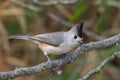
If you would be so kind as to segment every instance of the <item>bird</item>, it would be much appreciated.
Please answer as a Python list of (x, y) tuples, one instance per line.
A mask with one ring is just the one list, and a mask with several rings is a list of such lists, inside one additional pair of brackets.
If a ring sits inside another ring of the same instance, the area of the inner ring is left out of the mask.
[(9, 36), (10, 41), (12, 39), (17, 39), (28, 40), (33, 42), (37, 44), (38, 46), (42, 51), (46, 57), (48, 62), (51, 64), (52, 64), (51, 60), (48, 55), (50, 54), (53, 55), (58, 55), (70, 53), (74, 51), (80, 46), (81, 46), (82, 43), (83, 45), (83, 22), (80, 23), (75, 25), (70, 29), (71, 30), (65, 31), (54, 32), (48, 33), (38, 34), (33, 36), (25, 35), (15, 35)]

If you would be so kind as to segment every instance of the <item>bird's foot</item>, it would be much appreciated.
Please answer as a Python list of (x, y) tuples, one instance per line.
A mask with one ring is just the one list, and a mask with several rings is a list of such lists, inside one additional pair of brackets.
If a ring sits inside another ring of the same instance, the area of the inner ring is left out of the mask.
[(74, 61), (71, 55), (67, 54), (64, 54), (64, 57), (70, 62), (68, 63), (73, 63)]

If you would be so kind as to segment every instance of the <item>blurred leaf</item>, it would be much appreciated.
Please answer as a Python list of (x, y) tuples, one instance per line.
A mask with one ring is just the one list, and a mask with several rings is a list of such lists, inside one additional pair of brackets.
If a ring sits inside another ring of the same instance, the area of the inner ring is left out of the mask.
[(78, 4), (77, 9), (76, 11), (75, 9), (75, 14), (74, 12), (69, 21), (72, 23), (73, 23), (79, 19), (80, 19), (80, 18), (83, 14), (84, 12), (85, 14), (86, 9), (87, 9), (85, 4), (81, 3), (83, 4)]
[(115, 11), (116, 12), (114, 7), (109, 7), (107, 6), (103, 14), (101, 14), (100, 19), (97, 21), (95, 30), (96, 30), (97, 33), (101, 33), (107, 29), (107, 28), (111, 27), (111, 26), (110, 22), (111, 24), (114, 17), (113, 15), (115, 15)]
[(45, 16), (43, 15), (45, 14), (41, 13), (34, 12), (28, 11), (25, 12), (26, 24), (28, 25), (32, 24), (34, 20), (37, 20), (39, 18)]
[(22, 32), (21, 31), (20, 25), (16, 22), (9, 24), (6, 28), (8, 32), (9, 35), (14, 34)]

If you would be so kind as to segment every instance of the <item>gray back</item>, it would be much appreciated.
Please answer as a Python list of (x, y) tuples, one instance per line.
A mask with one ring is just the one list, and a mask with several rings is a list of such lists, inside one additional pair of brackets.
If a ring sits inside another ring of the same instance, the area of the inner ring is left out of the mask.
[(58, 46), (62, 43), (63, 43), (64, 38), (64, 34), (67, 32), (55, 32), (53, 33), (49, 33), (37, 35), (31, 37), (28, 39), (38, 40), (36, 41), (42, 42), (56, 46)]

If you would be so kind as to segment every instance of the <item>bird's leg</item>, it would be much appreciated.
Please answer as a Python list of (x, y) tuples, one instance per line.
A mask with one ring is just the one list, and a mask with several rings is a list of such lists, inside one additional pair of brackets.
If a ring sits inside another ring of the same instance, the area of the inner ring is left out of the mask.
[(49, 65), (50, 63), (50, 68), (52, 65), (52, 63), (46, 52), (43, 54), (47, 57), (48, 61)]
[(44, 54), (46, 57), (47, 57), (50, 69), (50, 71), (51, 75), (55, 74), (60, 75), (62, 74), (62, 70), (57, 66), (53, 66), (53, 65), (49, 57), (45, 51)]

